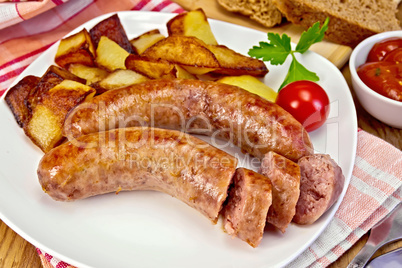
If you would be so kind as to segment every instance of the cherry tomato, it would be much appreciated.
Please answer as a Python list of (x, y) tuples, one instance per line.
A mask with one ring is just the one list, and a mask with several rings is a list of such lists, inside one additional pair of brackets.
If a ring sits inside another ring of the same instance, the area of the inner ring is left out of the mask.
[(370, 51), (367, 58), (367, 62), (371, 62), (382, 61), (386, 54), (394, 49), (402, 47), (402, 38), (394, 37), (396, 38), (389, 38), (379, 42), (374, 45)]
[(380, 94), (384, 96), (398, 101), (402, 101), (402, 62), (386, 62), (372, 62), (366, 63), (360, 66), (357, 70), (357, 72), (362, 81), (370, 88)]
[(309, 132), (315, 130), (324, 124), (329, 114), (329, 99), (326, 93), (322, 87), (316, 83), (310, 81), (302, 80), (293, 82), (285, 86), (280, 90), (276, 99), (276, 103), (295, 117), (305, 128)]

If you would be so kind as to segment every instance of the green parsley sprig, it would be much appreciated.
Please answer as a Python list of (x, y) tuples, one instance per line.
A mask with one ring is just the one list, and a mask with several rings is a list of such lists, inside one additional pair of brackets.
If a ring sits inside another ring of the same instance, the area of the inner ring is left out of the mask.
[(324, 38), (324, 33), (328, 28), (329, 18), (326, 19), (321, 29), (319, 21), (311, 26), (308, 30), (303, 32), (295, 49), (296, 50), (292, 50), (291, 45), (291, 40), (289, 36), (285, 34), (280, 35), (275, 33), (268, 33), (268, 39), (269, 43), (260, 41), (259, 46), (254, 46), (249, 50), (248, 54), (252, 57), (260, 59), (270, 62), (273, 65), (280, 65), (284, 63), (289, 54), (292, 56), (292, 61), (285, 79), (280, 87), (281, 90), (285, 85), (298, 80), (302, 80), (319, 81), (317, 74), (305, 68), (295, 57), (295, 53), (306, 53), (312, 44), (319, 42)]

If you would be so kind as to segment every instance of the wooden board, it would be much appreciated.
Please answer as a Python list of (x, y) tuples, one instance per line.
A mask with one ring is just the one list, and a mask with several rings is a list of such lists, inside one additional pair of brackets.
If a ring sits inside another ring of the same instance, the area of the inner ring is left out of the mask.
[[(172, 0), (187, 10), (193, 10), (197, 8), (202, 8), (206, 14), (208, 18), (210, 18), (228, 22), (244, 26), (265, 32), (285, 33), (290, 36), (292, 42), (297, 43), (301, 34), (305, 29), (299, 26), (294, 25), (290, 23), (284, 23), (278, 26), (271, 28), (265, 27), (252, 20), (247, 17), (237, 13), (228, 12), (218, 4), (216, 0)], [(325, 40), (313, 45), (310, 49), (326, 58), (339, 68), (343, 67), (348, 60), (352, 51), (350, 47), (337, 44)]]

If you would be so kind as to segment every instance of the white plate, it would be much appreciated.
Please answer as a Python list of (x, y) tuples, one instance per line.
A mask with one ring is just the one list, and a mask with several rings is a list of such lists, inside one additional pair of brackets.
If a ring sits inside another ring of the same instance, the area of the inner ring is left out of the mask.
[[(118, 195), (110, 194), (69, 203), (56, 202), (43, 192), (37, 180), (36, 168), (43, 154), (24, 134), (18, 126), (3, 97), (0, 101), (0, 118), (1, 132), (0, 147), (0, 218), (21, 236), (36, 246), (69, 263), (81, 267), (262, 267), (279, 267), (287, 264), (296, 257), (314, 241), (329, 223), (340, 203), (341, 199), (317, 222), (312, 225), (303, 227), (292, 224), (283, 235), (272, 230), (266, 231), (259, 247), (254, 249), (239, 239), (233, 239), (222, 231), (221, 222), (213, 226), (209, 220), (193, 209), (166, 194), (148, 191), (122, 192)], [(347, 84), (339, 70), (326, 59), (312, 52), (308, 52), (298, 58), (307, 68), (316, 72), (321, 79), (319, 83), (327, 90), (331, 103), (330, 117), (325, 125), (310, 135), (317, 152), (330, 154), (342, 168), (347, 181), (342, 195), (342, 199), (350, 180), (356, 151), (357, 129), (357, 121), (353, 101)], [(244, 54), (254, 45), (266, 40), (266, 33), (210, 19), (210, 24), (218, 42)], [(123, 25), (130, 39), (144, 32), (157, 28), (167, 36), (166, 23), (174, 14), (129, 11), (118, 13)], [(19, 77), (17, 81), (29, 74), (41, 76), (53, 61), (58, 44), (56, 43), (35, 60)], [(271, 70), (265, 79), (266, 84), (277, 89), (283, 80), (290, 61), (286, 61), (285, 66), (267, 66)], [(86, 23), (73, 32), (76, 32), (84, 27), (89, 29), (101, 20), (112, 14), (107, 14)], [(236, 148), (231, 148), (230, 153), (240, 153)]]

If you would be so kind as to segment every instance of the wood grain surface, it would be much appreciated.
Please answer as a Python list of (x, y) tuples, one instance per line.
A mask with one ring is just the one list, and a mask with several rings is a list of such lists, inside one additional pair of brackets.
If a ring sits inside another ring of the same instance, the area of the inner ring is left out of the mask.
[(17, 234), (5, 224), (0, 220), (0, 268), (26, 268), (30, 267), (35, 268), (43, 267), (42, 266), (40, 259), (36, 251), (36, 248), (29, 243)]
[[(390, 127), (382, 123), (371, 116), (361, 107), (354, 94), (350, 79), (350, 71), (347, 63), (351, 50), (349, 47), (342, 46), (328, 42), (323, 42), (313, 46), (312, 50), (325, 57), (335, 64), (342, 72), (352, 91), (357, 111), (358, 121), (359, 127), (366, 131), (387, 141), (402, 150), (402, 130)], [(35, 247), (21, 237), (0, 220), (0, 268), (43, 268), (41, 261), (36, 251)], [(179, 5), (188, 10), (195, 9), (199, 7), (203, 8), (209, 18), (225, 21), (266, 32), (270, 31), (281, 33), (285, 32), (291, 37), (293, 42), (297, 41), (303, 29), (288, 23), (286, 23), (278, 27), (270, 28), (264, 27), (242, 15), (229, 12), (220, 7), (215, 0), (175, 0)], [(331, 268), (346, 267), (367, 241), (368, 235), (366, 234), (349, 250), (334, 263), (329, 266)], [(394, 243), (387, 245), (380, 249), (374, 256), (375, 257), (390, 251), (394, 249), (402, 247), (402, 240)], [(402, 18), (402, 8), (400, 5), (398, 17)]]

